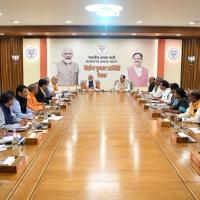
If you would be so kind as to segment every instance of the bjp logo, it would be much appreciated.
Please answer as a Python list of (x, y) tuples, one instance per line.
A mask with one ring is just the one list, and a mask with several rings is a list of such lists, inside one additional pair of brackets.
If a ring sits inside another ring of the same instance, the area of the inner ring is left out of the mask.
[(178, 60), (180, 56), (180, 52), (179, 49), (175, 48), (171, 48), (168, 52), (168, 56), (170, 60)]
[(28, 47), (25, 52), (25, 55), (28, 60), (32, 60), (36, 59), (38, 54), (38, 50), (34, 47)]
[(96, 50), (98, 54), (103, 55), (107, 53), (107, 45), (105, 44), (98, 44)]

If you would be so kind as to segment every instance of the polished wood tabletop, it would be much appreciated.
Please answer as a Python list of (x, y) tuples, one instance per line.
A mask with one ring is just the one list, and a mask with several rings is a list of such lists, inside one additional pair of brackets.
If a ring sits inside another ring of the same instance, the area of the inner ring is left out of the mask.
[(188, 144), (175, 146), (170, 143), (169, 138), (174, 129), (170, 128), (161, 128), (156, 119), (152, 119), (149, 111), (144, 111), (143, 107), (129, 94), (106, 92), (105, 93), (83, 94), (78, 94), (75, 99), (72, 105), (63, 113), (64, 119), (55, 123), (44, 143), (37, 147), (24, 147), (24, 154), (28, 154), (29, 163), (23, 172), (15, 175), (4, 174), (0, 174), (1, 183), (0, 188), (1, 199), (17, 199), (21, 200), (25, 199), (44, 200), (56, 199), (71, 200), (114, 200), (157, 199), (161, 200), (166, 199), (180, 200), (189, 199), (200, 199), (200, 178), (198, 169), (193, 168), (189, 161), (189, 148), (196, 148), (195, 144)]

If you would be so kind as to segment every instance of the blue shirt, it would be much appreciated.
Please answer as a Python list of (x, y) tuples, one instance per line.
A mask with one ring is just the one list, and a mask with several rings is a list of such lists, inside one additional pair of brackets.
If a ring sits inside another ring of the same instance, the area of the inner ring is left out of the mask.
[(11, 111), (19, 118), (23, 119), (25, 118), (29, 119), (33, 119), (33, 112), (29, 109), (27, 107), (27, 109), (26, 113), (22, 113), (21, 110), (20, 104), (18, 100), (16, 99), (15, 99), (12, 108), (11, 106)]

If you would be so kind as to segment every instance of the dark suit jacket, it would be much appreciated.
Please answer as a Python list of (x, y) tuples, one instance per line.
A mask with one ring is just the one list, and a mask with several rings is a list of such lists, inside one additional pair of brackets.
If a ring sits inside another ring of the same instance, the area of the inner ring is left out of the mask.
[(36, 94), (36, 98), (38, 102), (40, 102), (49, 104), (49, 99), (50, 101), (52, 97), (46, 97), (43, 93), (39, 87), (38, 89), (38, 93)]
[(148, 90), (148, 92), (152, 92), (155, 86), (155, 83), (153, 82), (149, 85)]

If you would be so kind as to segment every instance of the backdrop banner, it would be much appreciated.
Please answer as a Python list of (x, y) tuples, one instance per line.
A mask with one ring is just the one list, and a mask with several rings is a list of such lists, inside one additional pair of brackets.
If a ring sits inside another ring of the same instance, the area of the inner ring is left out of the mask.
[[(124, 74), (128, 79), (132, 81), (134, 86), (141, 87), (147, 86), (149, 76), (156, 76), (157, 72), (157, 67), (158, 43), (157, 39), (87, 39), (48, 39), (47, 44), (47, 66), (48, 76), (58, 75), (59, 85), (74, 85), (79, 83), (82, 81), (87, 79), (88, 75), (93, 75), (95, 79), (99, 80), (103, 89), (110, 89), (114, 87), (114, 82), (119, 79), (120, 75)], [(139, 53), (141, 54), (134, 54)]]

